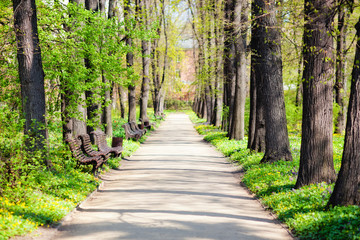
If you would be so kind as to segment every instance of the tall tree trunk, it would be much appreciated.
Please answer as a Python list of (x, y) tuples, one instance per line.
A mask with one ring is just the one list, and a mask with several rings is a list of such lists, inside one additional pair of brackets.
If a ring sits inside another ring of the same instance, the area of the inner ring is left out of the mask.
[(235, 13), (234, 25), (239, 25), (238, 29), (239, 29), (235, 36), (235, 51), (236, 53), (235, 58), (236, 74), (235, 91), (234, 108), (231, 127), (229, 130), (229, 138), (239, 140), (243, 139), (245, 134), (245, 118), (244, 120), (245, 112), (246, 90), (247, 81), (246, 64), (246, 53), (247, 45), (246, 41), (247, 37), (247, 27), (246, 25), (248, 20), (247, 18), (248, 4), (246, 0), (236, 0)]
[[(134, 83), (130, 83), (128, 87), (128, 103), (129, 107), (128, 112), (128, 121), (136, 121), (136, 98), (135, 87)], [(124, 0), (124, 9), (125, 27), (125, 31), (129, 33), (129, 28), (131, 13), (131, 0)], [(133, 52), (129, 51), (126, 56), (127, 67), (129, 70), (128, 69), (128, 74), (132, 75), (133, 61), (133, 57), (134, 59)], [(126, 43), (128, 47), (132, 47), (132, 40), (130, 36), (126, 36)]]
[[(98, 97), (96, 91), (95, 93), (93, 89), (91, 90), (86, 90), (85, 93), (87, 105), (87, 118), (88, 122), (87, 127), (87, 133), (89, 134), (101, 125), (101, 114), (100, 105), (96, 99)], [(99, 11), (99, 0), (85, 0), (85, 8), (90, 11), (95, 12)], [(85, 65), (87, 69), (91, 72), (93, 71), (94, 66), (90, 59), (89, 55), (88, 57), (85, 58)], [(88, 84), (98, 80), (92, 79), (87, 79)], [(93, 44), (91, 43), (86, 43), (89, 44)], [(91, 140), (94, 141), (94, 139)], [(92, 23), (87, 23), (90, 24)]]
[(346, 10), (344, 4), (339, 4), (338, 9), (338, 32), (336, 42), (336, 72), (335, 76), (336, 76), (335, 84), (334, 89), (335, 87), (335, 102), (339, 105), (339, 110), (335, 128), (335, 133), (340, 133), (344, 132), (345, 128), (345, 121), (346, 117), (345, 110), (344, 94), (346, 91), (344, 87), (345, 83), (345, 56), (344, 51), (345, 53), (346, 33), (346, 23), (345, 25)]
[[(64, 124), (63, 130), (66, 135), (66, 136), (70, 136), (67, 134), (71, 132), (73, 137), (78, 135), (85, 134), (87, 133), (86, 124), (87, 109), (84, 105), (85, 101), (85, 92), (81, 92), (83, 93), (78, 93), (79, 95), (77, 110), (79, 117), (75, 117), (71, 118), (72, 126), (72, 130), (66, 129), (66, 128), (71, 126), (71, 123), (67, 124), (67, 120), (64, 121), (65, 125)], [(69, 97), (73, 94), (68, 88), (67, 90), (65, 90), (66, 94), (63, 94), (63, 103), (65, 104), (70, 101)], [(69, 0), (69, 2), (74, 3), (75, 3), (84, 7), (85, 1), (86, 0)], [(67, 116), (68, 111), (67, 109), (63, 111), (65, 119)], [(66, 105), (62, 107), (65, 108), (70, 107)]]
[[(33, 151), (44, 150), (47, 143), (47, 132), (45, 116), (45, 101), (44, 78), (44, 74), (42, 65), (41, 52), (38, 35), (37, 22), (37, 17), (35, 0), (13, 0), (14, 22), (15, 34), (16, 32), (17, 50), (18, 68), (21, 86), (21, 91), (23, 111), (25, 118), (25, 125), (24, 132), (28, 137), (26, 141), (27, 150), (31, 152)], [(44, 161), (47, 167), (51, 167), (51, 162), (44, 155)]]
[(301, 99), (303, 98), (301, 98), (303, 91), (302, 76), (303, 58), (303, 54), (300, 54), (298, 65), (298, 76), (296, 86), (296, 100), (295, 104), (297, 107), (300, 106), (301, 102), (302, 102)]
[(215, 53), (215, 82), (214, 86), (215, 88), (214, 92), (215, 102), (215, 107), (212, 119), (212, 124), (218, 127), (221, 126), (222, 106), (222, 96), (223, 89), (222, 77), (223, 79), (222, 70), (222, 58), (223, 54), (221, 50), (223, 46), (221, 34), (220, 28), (221, 30), (223, 21), (218, 21), (221, 16), (222, 9), (222, 5), (219, 0), (215, 0), (214, 21), (215, 28), (214, 32), (215, 48), (216, 48)]
[[(258, 152), (265, 152), (265, 129), (264, 106), (264, 100), (262, 97), (263, 85), (262, 70), (260, 66), (261, 60), (260, 54), (261, 38), (261, 34), (260, 27), (254, 19), (251, 30), (251, 56), (250, 97), (250, 109), (249, 134), (250, 134), (248, 144), (249, 149)], [(261, 14), (257, 6), (253, 1), (252, 6), (252, 14), (253, 18)]]
[(87, 130), (86, 127), (86, 123), (87, 109), (84, 105), (84, 104), (86, 97), (84, 92), (82, 93), (80, 93), (79, 103), (77, 108), (80, 118), (73, 118), (73, 135), (76, 136), (82, 134), (86, 134)]
[(111, 101), (111, 86), (109, 82), (106, 78), (103, 72), (102, 74), (103, 82), (105, 86), (104, 92), (105, 92), (103, 104), (103, 123), (105, 126), (105, 132), (108, 137), (112, 137), (112, 131), (113, 133), (112, 124), (112, 104), (110, 103)]
[(360, 205), (360, 111), (359, 107), (360, 103), (360, 17), (356, 25), (357, 35), (356, 53), (352, 73), (351, 90), (349, 102), (346, 129), (345, 141), (343, 154), (341, 168), (332, 194), (328, 203), (328, 205)]
[(302, 136), (299, 173), (295, 187), (299, 188), (305, 185), (322, 182), (331, 182), (335, 180), (335, 173), (333, 161), (333, 145), (332, 140), (333, 128), (332, 123), (333, 111), (333, 83), (332, 79), (333, 75), (333, 38), (329, 33), (333, 32), (333, 28), (334, 0), (305, 0), (305, 7), (304, 45), (303, 98)]
[(119, 100), (120, 106), (120, 110), (121, 118), (124, 119), (125, 117), (125, 105), (126, 93), (122, 86), (119, 86), (118, 89)]
[(61, 84), (60, 88), (62, 89), (61, 98), (61, 108), (62, 126), (63, 140), (65, 143), (65, 140), (73, 137), (74, 123), (74, 119), (69, 115), (71, 114), (70, 109), (70, 104), (71, 98), (69, 98), (73, 95), (73, 91), (69, 90), (67, 84), (64, 79), (59, 80)]
[[(152, 46), (152, 58), (151, 62), (153, 81), (153, 92), (152, 97), (153, 101), (154, 115), (157, 116), (161, 115), (162, 111), (159, 109), (161, 109), (160, 104), (161, 106), (161, 94), (162, 86), (160, 78), (160, 53), (158, 47), (159, 39), (154, 39), (153, 38), (151, 48)], [(159, 21), (159, 24), (156, 30), (159, 37), (161, 35), (162, 23), (163, 23), (162, 10), (160, 11), (157, 4), (157, 1), (155, 1), (154, 4), (152, 12), (153, 12), (155, 16), (154, 20)]]
[(250, 79), (250, 102), (249, 121), (248, 136), (248, 140), (247, 149), (251, 149), (252, 146), (254, 141), (255, 136), (256, 122), (256, 88), (255, 69), (253, 65), (254, 64), (253, 57), (253, 53), (251, 56)]
[[(281, 46), (281, 39), (280, 32), (278, 29), (276, 15), (276, 4), (275, 0), (254, 0), (255, 8), (258, 9), (255, 22), (258, 26), (259, 34), (259, 42), (258, 51), (259, 57), (258, 70), (263, 69), (257, 73), (261, 72), (262, 82), (262, 87), (261, 95), (257, 95), (257, 99), (261, 98), (264, 104), (265, 130), (265, 154), (261, 162), (274, 162), (280, 160), (292, 160), (288, 136), (286, 119), (284, 95), (283, 90), (282, 69)], [(264, 12), (269, 13), (264, 15)]]
[[(142, 40), (142, 49), (143, 73), (143, 77), (141, 89), (140, 104), (140, 117), (142, 121), (146, 121), (148, 120), (147, 111), (148, 102), (150, 86), (150, 78), (149, 80), (150, 72), (150, 58), (151, 50), (150, 41), (148, 40)], [(142, 18), (142, 23), (146, 28), (149, 24), (149, 0), (140, 0), (140, 10)]]
[(234, 57), (236, 53), (235, 50), (234, 39), (235, 33), (234, 24), (235, 14), (234, 16), (235, 6), (235, 0), (225, 0), (225, 11), (224, 40), (224, 83), (223, 102), (225, 109), (225, 114), (223, 118), (222, 126), (223, 130), (229, 131), (231, 123), (233, 111), (234, 98), (235, 92), (235, 76), (236, 78), (235, 72)]

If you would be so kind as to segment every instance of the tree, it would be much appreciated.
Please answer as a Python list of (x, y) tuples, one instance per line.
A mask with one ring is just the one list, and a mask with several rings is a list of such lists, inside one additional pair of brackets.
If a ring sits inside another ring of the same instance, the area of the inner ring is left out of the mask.
[(234, 98), (235, 92), (235, 87), (236, 71), (234, 62), (235, 50), (235, 28), (234, 24), (235, 16), (235, 8), (236, 0), (225, 0), (225, 5), (224, 12), (225, 10), (224, 39), (224, 90), (223, 95), (224, 111), (222, 124), (222, 128), (227, 131), (229, 130), (231, 123), (233, 111)]
[(222, 82), (223, 77), (222, 64), (223, 64), (222, 60), (223, 56), (223, 39), (222, 35), (223, 20), (222, 22), (223, 17), (221, 13), (223, 12), (223, 7), (222, 0), (215, 0), (214, 6), (215, 4), (214, 10), (213, 19), (215, 27), (214, 33), (215, 47), (215, 75), (214, 92), (215, 102), (214, 111), (211, 123), (215, 126), (221, 126), (222, 109), (223, 99), (222, 100), (223, 84), (223, 80)]
[(353, 2), (351, 1), (345, 3), (345, 4), (340, 1), (337, 6), (338, 10), (337, 37), (336, 35), (336, 62), (335, 83), (334, 87), (335, 93), (335, 101), (339, 107), (339, 112), (336, 120), (335, 131), (337, 133), (343, 133), (345, 129), (346, 114), (345, 107), (346, 85), (345, 73), (346, 63), (346, 41), (347, 25), (346, 20), (348, 19), (353, 8)]
[(248, 2), (245, 0), (236, 0), (234, 24), (238, 29), (235, 33), (235, 56), (234, 61), (236, 73), (235, 85), (234, 102), (232, 118), (231, 123), (229, 129), (229, 134), (230, 139), (234, 139), (239, 140), (243, 139), (245, 134), (245, 117), (244, 119), (245, 111), (246, 92), (247, 84), (247, 80), (248, 80), (246, 67), (247, 65), (246, 61), (247, 43)]
[[(87, 104), (87, 133), (89, 134), (101, 125), (101, 116), (99, 111), (101, 110), (101, 106), (98, 95), (99, 88), (93, 88), (93, 87), (85, 91), (86, 100)], [(85, 59), (85, 65), (89, 72), (87, 82), (88, 85), (93, 84), (97, 81), (96, 77), (95, 68), (96, 68), (95, 64), (92, 60), (90, 50), (89, 50)], [(85, 0), (85, 9), (90, 11), (93, 13), (100, 11), (100, 7), (99, 0)], [(89, 45), (95, 45), (95, 41), (90, 40), (91, 36), (88, 36), (87, 40)], [(86, 24), (92, 24), (90, 21)], [(98, 45), (94, 47), (99, 47)]]
[[(47, 133), (45, 117), (45, 101), (44, 78), (44, 73), (42, 65), (41, 52), (38, 35), (37, 22), (37, 16), (35, 0), (13, 0), (14, 24), (17, 43), (17, 50), (18, 68), (21, 85), (21, 91), (23, 108), (23, 112), (26, 120), (25, 123), (25, 133), (28, 137), (26, 143), (29, 151), (43, 150), (45, 148), (47, 140)], [(50, 161), (45, 159), (45, 164), (48, 166), (52, 165)]]
[[(130, 82), (128, 86), (128, 102), (129, 106), (128, 113), (128, 121), (136, 121), (136, 101), (135, 84), (132, 80), (133, 72), (134, 56), (132, 50), (129, 50), (126, 55), (127, 73), (128, 77), (130, 78)], [(126, 44), (130, 49), (132, 46), (132, 39), (129, 33), (129, 29), (133, 28), (132, 27), (132, 20), (131, 5), (131, 0), (124, 0), (124, 10), (125, 26), (125, 30), (128, 34), (126, 37)]]
[(265, 152), (265, 130), (264, 107), (264, 100), (261, 96), (262, 96), (263, 81), (262, 74), (261, 75), (262, 70), (260, 66), (261, 58), (260, 52), (261, 40), (261, 28), (257, 20), (255, 20), (257, 17), (262, 15), (260, 9), (254, 1), (251, 7), (253, 22), (252, 20), (251, 35), (251, 62), (250, 85), (250, 110), (249, 129), (248, 144), (248, 148), (256, 152)]
[(283, 91), (282, 70), (281, 43), (281, 36), (277, 25), (276, 12), (276, 3), (272, 0), (254, 0), (255, 8), (258, 8), (256, 18), (256, 22), (258, 26), (258, 41), (259, 45), (257, 51), (259, 62), (257, 62), (257, 73), (261, 72), (262, 84), (260, 94), (257, 94), (257, 99), (261, 98), (264, 105), (265, 129), (265, 154), (261, 162), (273, 162), (279, 160), (292, 160), (288, 136), (285, 109), (284, 95)]
[(303, 107), (302, 130), (300, 161), (299, 171), (297, 181), (295, 187), (299, 188), (305, 185), (324, 181), (329, 182), (334, 181), (336, 177), (333, 162), (332, 123), (333, 95), (333, 83), (332, 79), (333, 75), (333, 64), (334, 58), (333, 53), (333, 38), (330, 34), (333, 30), (334, 0), (305, 0), (305, 7), (304, 45), (303, 50), (304, 60), (303, 83)]
[(357, 31), (357, 38), (356, 51), (352, 74), (351, 90), (349, 102), (346, 129), (344, 149), (343, 152), (341, 168), (335, 184), (334, 190), (327, 205), (360, 205), (360, 192), (359, 190), (360, 182), (360, 111), (359, 107), (360, 101), (360, 17), (359, 20), (355, 27)]
[[(142, 42), (142, 50), (143, 72), (143, 77), (141, 89), (140, 104), (140, 117), (143, 121), (148, 121), (147, 112), (148, 100), (149, 96), (150, 84), (150, 60), (151, 48), (150, 41), (147, 39), (143, 39)], [(149, 4), (149, 0), (140, 0), (140, 13), (141, 23), (146, 30), (150, 30), (148, 29), (149, 23), (149, 13), (150, 8)]]

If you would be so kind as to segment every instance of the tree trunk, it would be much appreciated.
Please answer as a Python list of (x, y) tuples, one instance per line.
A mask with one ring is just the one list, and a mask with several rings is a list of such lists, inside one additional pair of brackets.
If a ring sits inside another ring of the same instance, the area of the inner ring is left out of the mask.
[(335, 76), (336, 76), (335, 84), (334, 89), (335, 87), (335, 102), (339, 105), (339, 110), (338, 114), (335, 128), (335, 132), (340, 134), (344, 132), (345, 128), (345, 121), (346, 117), (345, 110), (345, 104), (344, 100), (346, 89), (344, 89), (345, 81), (345, 53), (344, 55), (345, 50), (346, 36), (345, 37), (346, 31), (345, 19), (346, 13), (344, 5), (338, 5), (338, 32), (336, 42), (336, 72)]
[(247, 12), (248, 6), (247, 1), (241, 0), (236, 0), (234, 25), (240, 25), (239, 32), (236, 33), (235, 48), (236, 79), (235, 88), (234, 104), (231, 128), (229, 130), (229, 139), (243, 140), (245, 133), (245, 118), (244, 120), (245, 112), (246, 91), (247, 79), (246, 66), (247, 32), (247, 27), (246, 25), (248, 20), (247, 17), (248, 13)]
[[(98, 99), (97, 93), (95, 93), (93, 88), (92, 90), (86, 90), (85, 93), (87, 105), (87, 133), (89, 134), (101, 125), (101, 112), (100, 105), (96, 99), (97, 97)], [(85, 8), (90, 11), (95, 12), (99, 11), (99, 0), (85, 0)], [(87, 69), (91, 72), (92, 72), (94, 67), (89, 57), (85, 57), (85, 65)], [(91, 83), (98, 80), (94, 79), (86, 79), (87, 83)], [(93, 44), (91, 43), (86, 43), (89, 44)], [(94, 139), (91, 140), (94, 141)], [(92, 23), (87, 23), (90, 24)]]
[[(28, 137), (26, 141), (27, 150), (31, 152), (41, 150), (43, 150), (47, 144), (47, 132), (45, 116), (45, 101), (44, 78), (44, 74), (42, 65), (41, 52), (38, 35), (37, 22), (37, 17), (35, 0), (13, 0), (14, 20), (14, 26), (16, 35), (17, 47), (18, 68), (21, 86), (21, 91), (23, 111), (25, 119), (25, 125), (24, 132)], [(51, 162), (44, 157), (45, 166), (51, 167)]]
[(64, 79), (60, 80), (62, 92), (61, 95), (61, 106), (62, 128), (63, 138), (64, 144), (66, 139), (73, 138), (74, 123), (73, 118), (70, 117), (70, 109), (69, 109), (71, 98), (70, 98), (73, 93), (73, 92), (69, 90)]
[(122, 86), (120, 86), (118, 87), (118, 91), (120, 107), (121, 118), (124, 119), (125, 117), (125, 105), (126, 95), (125, 91)]
[[(128, 87), (128, 102), (129, 106), (128, 113), (128, 121), (136, 121), (136, 98), (135, 87), (134, 83), (130, 83)], [(124, 16), (126, 24), (125, 27), (125, 31), (128, 32), (129, 30), (130, 19), (131, 11), (131, 0), (124, 0)], [(133, 52), (129, 51), (126, 56), (127, 68), (129, 69), (128, 73), (130, 76), (132, 71), (133, 65), (133, 57), (134, 59)], [(126, 43), (128, 47), (132, 47), (132, 40), (130, 36), (126, 36)]]
[(102, 73), (103, 82), (105, 85), (105, 92), (103, 104), (104, 105), (103, 110), (103, 123), (105, 126), (105, 132), (108, 137), (112, 137), (112, 131), (113, 133), (112, 124), (112, 104), (110, 103), (111, 101), (111, 92), (110, 88), (111, 88), (109, 81), (105, 78), (104, 73)]
[[(143, 77), (141, 89), (140, 104), (140, 117), (143, 121), (148, 121), (147, 110), (149, 94), (150, 85), (149, 87), (150, 81), (149, 77), (150, 75), (150, 59), (151, 49), (150, 42), (147, 40), (142, 40), (142, 50), (143, 72)], [(140, 0), (140, 10), (142, 17), (142, 23), (146, 28), (149, 24), (149, 0)]]
[[(292, 160), (288, 136), (286, 119), (284, 95), (283, 91), (282, 70), (281, 45), (281, 37), (278, 29), (276, 15), (276, 4), (274, 0), (254, 0), (255, 8), (258, 9), (255, 16), (258, 18), (254, 21), (258, 26), (259, 35), (258, 36), (259, 45), (257, 51), (259, 55), (258, 69), (257, 73), (261, 73), (262, 83), (262, 88), (261, 95), (257, 95), (257, 99), (261, 98), (264, 104), (265, 130), (265, 154), (261, 162), (274, 162), (280, 160)], [(269, 13), (264, 15), (264, 12)]]
[(255, 71), (254, 64), (253, 53), (251, 56), (250, 85), (250, 103), (249, 122), (248, 136), (248, 140), (247, 149), (251, 149), (254, 142), (255, 137), (256, 121), (256, 86)]
[(225, 18), (224, 33), (225, 37), (224, 42), (224, 84), (223, 101), (225, 109), (225, 113), (226, 113), (223, 117), (222, 127), (224, 131), (229, 131), (231, 123), (233, 111), (234, 98), (235, 92), (235, 80), (236, 76), (235, 74), (234, 57), (236, 53), (235, 50), (234, 39), (235, 33), (234, 24), (235, 14), (234, 16), (235, 6), (235, 0), (225, 0)]
[(303, 97), (302, 135), (299, 172), (295, 188), (299, 188), (305, 185), (322, 182), (331, 182), (335, 180), (335, 174), (333, 162), (333, 145), (332, 140), (333, 128), (332, 124), (333, 94), (333, 84), (332, 80), (333, 74), (333, 38), (329, 33), (333, 32), (333, 18), (334, 4), (333, 0), (305, 0), (305, 7), (304, 46)]
[(87, 111), (86, 107), (84, 107), (85, 98), (85, 94), (84, 92), (80, 94), (80, 99), (77, 109), (80, 115), (80, 117), (79, 119), (75, 118), (73, 118), (73, 135), (76, 136), (82, 134), (86, 134), (87, 130), (86, 129), (86, 121)]
[[(263, 86), (263, 82), (261, 64), (260, 50), (261, 42), (261, 34), (260, 27), (255, 20), (253, 23), (251, 30), (251, 72), (250, 81), (251, 79), (250, 102), (251, 103), (250, 110), (251, 110), (250, 115), (251, 119), (250, 120), (249, 133), (252, 134), (249, 138), (248, 146), (250, 150), (257, 152), (265, 152), (265, 130), (264, 107), (264, 99), (260, 96), (262, 96)], [(252, 15), (255, 19), (255, 17), (261, 14), (255, 3), (253, 1), (252, 6)]]
[(348, 110), (346, 129), (345, 141), (343, 154), (341, 168), (332, 194), (328, 203), (328, 205), (360, 205), (360, 111), (359, 107), (360, 103), (360, 17), (359, 20), (355, 27), (357, 31), (357, 38), (356, 51), (352, 74), (351, 89)]
[(215, 89), (214, 93), (215, 97), (215, 107), (212, 120), (212, 124), (218, 127), (221, 126), (222, 107), (223, 101), (222, 102), (223, 83), (222, 81), (223, 77), (222, 66), (223, 62), (222, 61), (223, 53), (221, 49), (222, 49), (223, 45), (222, 40), (221, 33), (220, 29), (222, 28), (222, 21), (218, 21), (220, 14), (223, 10), (220, 3), (219, 4), (219, 0), (215, 0), (214, 21), (215, 29), (214, 33), (215, 45), (216, 50), (215, 53), (215, 85), (214, 83)]

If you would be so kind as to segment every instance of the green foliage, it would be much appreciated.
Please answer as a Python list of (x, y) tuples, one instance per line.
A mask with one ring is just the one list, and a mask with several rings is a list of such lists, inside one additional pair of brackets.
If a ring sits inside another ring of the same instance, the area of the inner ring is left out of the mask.
[(286, 105), (285, 103), (287, 123), (288, 128), (291, 133), (297, 134), (301, 132), (302, 109), (302, 106), (296, 106), (294, 96), (297, 94), (292, 90), (287, 90), (289, 91), (285, 91), (285, 99)]
[(188, 112), (190, 120), (195, 124), (200, 124), (206, 122), (206, 119), (202, 119), (197, 117), (195, 113), (192, 111), (189, 113)]
[(117, 120), (113, 120), (113, 127), (112, 125), (113, 131), (113, 137), (122, 137), (124, 140), (126, 137), (126, 136), (124, 128), (121, 126), (127, 122), (123, 119), (115, 119)]
[(167, 109), (186, 110), (187, 110), (191, 109), (192, 103), (191, 101), (186, 101), (175, 99), (169, 99), (165, 101), (165, 106), (166, 104)]
[[(259, 164), (264, 153), (252, 153), (247, 148), (247, 139), (239, 141), (229, 140), (224, 132), (219, 132), (216, 127), (205, 125), (201, 125), (195, 127), (199, 133), (205, 134), (204, 139), (210, 142), (226, 156), (230, 156), (231, 160), (241, 165), (245, 172), (243, 176), (242, 181), (262, 202), (266, 206), (277, 215), (280, 220), (287, 224), (292, 231), (301, 239), (360, 239), (360, 208), (357, 206), (337, 207), (328, 209), (325, 208), (333, 189), (333, 184), (322, 183), (305, 186), (298, 190), (293, 189), (296, 181), (299, 164), (301, 138), (297, 135), (290, 135), (290, 142), (292, 153), (294, 159), (292, 162), (286, 161), (279, 161), (272, 164)], [(344, 137), (340, 135), (334, 135), (334, 164), (337, 172), (340, 168)], [(192, 120), (196, 121), (195, 114)]]
[(12, 191), (6, 191), (0, 198), (0, 235), (1, 239), (6, 239), (12, 236), (24, 234), (35, 229), (39, 226), (51, 224), (60, 220), (74, 208), (78, 203), (86, 198), (88, 194), (98, 186), (99, 182), (90, 174), (77, 171), (73, 168), (69, 169), (65, 172), (53, 172), (46, 170), (42, 170), (38, 168), (36, 171), (31, 171), (26, 177), (19, 179), (15, 188), (11, 187)]

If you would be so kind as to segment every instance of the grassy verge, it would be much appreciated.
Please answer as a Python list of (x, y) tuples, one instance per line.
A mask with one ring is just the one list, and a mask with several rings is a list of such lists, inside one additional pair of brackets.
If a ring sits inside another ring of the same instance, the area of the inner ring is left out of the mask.
[[(280, 161), (273, 164), (259, 164), (263, 154), (250, 152), (247, 148), (247, 139), (239, 141), (230, 140), (226, 137), (226, 133), (213, 126), (205, 125), (198, 125), (204, 120), (196, 118), (195, 114), (191, 114), (190, 118), (197, 124), (196, 129), (200, 134), (205, 135), (204, 139), (212, 144), (220, 151), (232, 161), (241, 165), (245, 171), (242, 181), (261, 201), (264, 205), (276, 214), (280, 220), (286, 224), (300, 239), (360, 239), (360, 206), (337, 207), (326, 210), (325, 207), (333, 189), (333, 184), (322, 183), (306, 186), (300, 189), (294, 189), (299, 164), (301, 136), (293, 135), (290, 136), (291, 149), (294, 160), (291, 162)], [(340, 168), (344, 137), (339, 135), (334, 135), (334, 162), (337, 173)]]
[[(63, 145), (61, 137), (61, 132), (57, 131), (62, 127), (56, 126), (50, 132), (50, 138), (49, 149), (47, 155), (54, 165), (54, 169), (50, 171), (44, 168), (37, 158), (33, 156), (28, 159), (22, 159), (24, 156), (20, 154), (14, 154), (6, 161), (12, 161), (14, 165), (19, 164), (19, 169), (11, 168), (19, 171), (17, 174), (11, 173), (0, 177), (6, 177), (9, 184), (0, 186), (0, 240), (8, 239), (13, 236), (24, 235), (35, 230), (40, 226), (53, 226), (71, 211), (92, 192), (98, 187), (101, 181), (90, 173), (91, 166), (77, 166), (76, 160), (72, 158), (67, 146)], [(146, 134), (138, 142), (131, 140), (124, 140), (123, 144), (124, 150), (122, 154), (123, 157), (132, 155), (146, 139)], [(121, 158), (110, 158), (107, 165), (102, 171), (106, 171), (110, 168), (118, 168), (121, 164)], [(0, 168), (2, 159), (1, 151), (6, 151), (10, 152), (11, 149), (5, 149), (6, 142), (0, 142)], [(160, 120), (151, 117), (150, 121), (159, 125)], [(21, 143), (19, 143), (15, 152), (22, 153)], [(114, 122), (125, 122), (125, 120), (115, 118)], [(13, 175), (21, 176), (10, 180)], [(31, 161), (31, 164), (24, 165), (24, 163)], [(108, 144), (111, 145), (111, 139), (108, 139)], [(26, 171), (26, 174), (20, 174), (21, 171)], [(123, 124), (117, 124), (118, 128)]]

